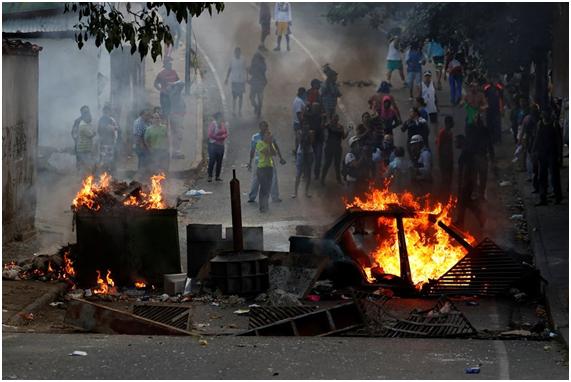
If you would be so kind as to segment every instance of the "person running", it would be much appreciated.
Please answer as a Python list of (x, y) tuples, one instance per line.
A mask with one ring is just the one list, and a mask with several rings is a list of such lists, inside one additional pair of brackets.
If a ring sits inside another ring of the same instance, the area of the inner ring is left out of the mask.
[(224, 146), (225, 141), (228, 136), (228, 132), (226, 124), (223, 119), (222, 113), (218, 112), (213, 115), (213, 119), (208, 128), (208, 136), (209, 140), (208, 147), (209, 162), (208, 165), (208, 182), (212, 182), (212, 178), (214, 167), (216, 167), (215, 178), (216, 181), (223, 181), (220, 177), (223, 158), (225, 149)]
[(172, 64), (173, 59), (169, 56), (165, 56), (163, 63), (163, 68), (157, 75), (154, 81), (154, 86), (160, 93), (160, 104), (162, 111), (165, 116), (170, 116), (170, 106), (171, 104), (169, 92), (170, 87), (176, 82), (179, 81), (179, 77), (176, 71), (173, 69)]
[(399, 38), (395, 36), (391, 38), (390, 37), (388, 51), (386, 59), (387, 61), (387, 80), (392, 87), (391, 80), (393, 70), (398, 70), (399, 74), (404, 85), (406, 86), (403, 69), (403, 65), (401, 55), (399, 44)]
[(241, 116), (242, 114), (243, 93), (245, 92), (245, 85), (247, 77), (246, 65), (241, 53), (241, 49), (237, 46), (234, 51), (234, 55), (231, 60), (225, 81), (225, 85), (227, 85), (230, 78), (231, 84), (231, 88), (233, 100), (233, 115), (236, 116), (236, 101), (239, 100), (238, 115)]
[(449, 76), (450, 94), (450, 101), (453, 106), (457, 105), (460, 101), (462, 97), (463, 68), (459, 60), (455, 56), (450, 62), (447, 67), (447, 72)]
[(152, 117), (150, 126), (146, 129), (144, 137), (145, 145), (148, 147), (150, 156), (150, 168), (153, 173), (168, 172), (169, 168), (169, 143), (168, 130), (166, 124), (161, 119), (160, 115), (156, 112)]
[(423, 99), (426, 104), (426, 109), (428, 113), (430, 123), (435, 124), (438, 122), (437, 117), (438, 110), (437, 103), (436, 91), (432, 81), (432, 75), (431, 71), (425, 71), (421, 89), (421, 95)]
[(287, 51), (290, 51), (290, 38), (292, 21), (291, 8), (291, 4), (288, 2), (276, 2), (274, 10), (274, 18), (276, 25), (277, 45), (274, 49), (274, 51), (281, 51), (281, 45), (282, 37), (285, 36), (287, 47)]
[(271, 190), (274, 162), (273, 157), (277, 154), (273, 142), (273, 137), (269, 129), (265, 130), (261, 140), (256, 143), (256, 153), (258, 157), (257, 170), (257, 177), (260, 184), (259, 191), (259, 209), (261, 213), (267, 212), (269, 208), (268, 202)]
[[(250, 158), (247, 167), (250, 172), (252, 168), (252, 160), (254, 159), (255, 168), (257, 169), (257, 165), (259, 160), (259, 156), (256, 150), (257, 143), (261, 140), (266, 131), (270, 129), (266, 121), (261, 121), (259, 125), (260, 131), (252, 136), (250, 146)], [(273, 166), (273, 173), (271, 189), (271, 195), (272, 201), (277, 203), (282, 201), (279, 196), (277, 166)], [(248, 196), (248, 203), (254, 203), (258, 194), (260, 185), (257, 175), (257, 171), (253, 171), (251, 188)], [(281, 166), (286, 164), (286, 162), (283, 158), (280, 149), (274, 137), (273, 141), (273, 145), (279, 158)]]
[(261, 26), (261, 36), (259, 48), (262, 51), (267, 51), (267, 48), (265, 46), (265, 41), (270, 32), (271, 16), (271, 12), (269, 4), (270, 3), (264, 2), (259, 3), (260, 7), (259, 16), (259, 23)]
[(250, 66), (248, 70), (250, 77), (249, 81), (250, 87), (250, 101), (255, 113), (258, 119), (261, 117), (261, 113), (263, 102), (263, 94), (266, 84), (267, 84), (266, 73), (267, 68), (265, 58), (259, 49), (252, 58)]
[(424, 63), (423, 55), (418, 44), (419, 43), (414, 42), (411, 46), (406, 56), (407, 72), (407, 82), (406, 82), (409, 87), (409, 94), (411, 102), (420, 92), (420, 87), (422, 79), (422, 66)]
[(441, 187), (440, 191), (442, 197), (448, 198), (451, 193), (453, 170), (453, 138), (452, 129), (454, 125), (454, 121), (452, 116), (449, 115), (444, 118), (444, 126), (440, 131), (436, 143), (438, 150), (438, 158), (441, 177)]
[(441, 80), (443, 72), (445, 51), (441, 44), (433, 39), (428, 39), (425, 45), (425, 54), (427, 62), (433, 62), (436, 70), (437, 84), (437, 89), (442, 90)]
[(339, 122), (339, 115), (334, 114), (330, 122), (326, 124), (325, 128), (328, 132), (324, 150), (325, 154), (324, 164), (321, 176), (321, 184), (325, 186), (325, 180), (330, 167), (333, 162), (334, 170), (337, 181), (338, 184), (342, 184), (342, 180), (340, 170), (342, 155), (342, 141), (347, 137), (348, 133)]

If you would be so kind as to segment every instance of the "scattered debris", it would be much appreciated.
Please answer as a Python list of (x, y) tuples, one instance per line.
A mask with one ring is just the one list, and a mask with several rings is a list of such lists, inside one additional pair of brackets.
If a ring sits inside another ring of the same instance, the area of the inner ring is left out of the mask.
[(208, 345), (208, 341), (204, 339), (200, 339), (199, 341), (199, 345), (203, 347), (206, 347)]
[(269, 298), (271, 305), (276, 306), (300, 306), (303, 304), (299, 300), (297, 295), (287, 292), (281, 289), (275, 289), (269, 292)]
[(319, 310), (298, 316), (281, 320), (268, 325), (252, 329), (237, 335), (252, 336), (326, 336), (344, 332), (363, 326), (363, 320), (358, 308), (353, 302), (350, 302)]
[(88, 353), (84, 351), (80, 351), (76, 350), (71, 353), (67, 355), (71, 356), (87, 356), (88, 354)]
[(479, 374), (480, 372), (480, 366), (475, 366), (477, 367), (470, 367), (465, 369), (465, 373), (468, 374)]
[(69, 303), (64, 320), (65, 323), (88, 331), (107, 334), (136, 334), (159, 335), (194, 335), (192, 331), (187, 331), (155, 321), (140, 317), (133, 314), (122, 311), (88, 301), (84, 300), (74, 299)]
[(199, 197), (203, 195), (208, 195), (214, 193), (210, 191), (206, 191), (202, 189), (198, 190), (192, 189), (188, 191), (184, 194), (187, 196)]
[(512, 184), (511, 183), (510, 181), (501, 181), (499, 184), (500, 187), (506, 187)]
[(313, 312), (318, 308), (314, 306), (264, 306), (262, 307), (253, 307), (250, 309), (249, 320), (249, 328), (251, 329), (271, 324), (275, 322)]
[(51, 302), (49, 305), (53, 307), (63, 307), (61, 308), (65, 307), (65, 303), (63, 302)]
[(25, 320), (28, 321), (33, 321), (35, 317), (34, 318), (34, 314), (30, 312), (31, 313), (29, 313), (22, 312), (17, 315), (19, 316)]
[(523, 214), (513, 214), (510, 218), (510, 220), (523, 220), (524, 217)]
[(235, 314), (241, 315), (245, 315), (249, 313), (250, 311), (250, 309), (239, 309), (233, 312)]
[(344, 83), (342, 84), (352, 87), (356, 86), (359, 87), (368, 87), (373, 85), (373, 81), (369, 80), (347, 80), (342, 82)]
[(321, 299), (322, 298), (318, 295), (312, 294), (306, 296), (306, 300), (313, 302), (319, 302)]
[(162, 323), (166, 325), (172, 326), (182, 330), (190, 330), (192, 326), (191, 314), (191, 310), (189, 306), (184, 306), (172, 304), (156, 303), (141, 302), (135, 304), (133, 307), (133, 314), (145, 318)]
[(551, 346), (547, 345), (545, 346), (544, 347), (544, 351), (549, 351), (553, 348)]
[(512, 331), (508, 331), (502, 332), (501, 331), (500, 336), (505, 337), (527, 337), (532, 336), (532, 335), (531, 331), (527, 330), (510, 330)]

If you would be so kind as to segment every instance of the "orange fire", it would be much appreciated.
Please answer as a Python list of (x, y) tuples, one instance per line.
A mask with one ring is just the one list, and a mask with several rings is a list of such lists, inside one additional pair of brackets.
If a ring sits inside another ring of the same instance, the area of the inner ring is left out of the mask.
[(117, 288), (116, 290), (115, 284), (111, 277), (111, 271), (107, 269), (107, 273), (105, 279), (101, 279), (101, 274), (99, 270), (97, 270), (97, 281), (98, 287), (92, 290), (94, 294), (113, 294), (117, 293)]
[(63, 278), (75, 277), (75, 270), (73, 267), (73, 261), (69, 258), (69, 254), (70, 254), (69, 250), (66, 250), (64, 254)]
[(48, 263), (48, 267), (47, 272), (49, 273), (53, 273), (54, 271), (51, 265), (51, 261), (49, 262)]
[[(387, 182), (383, 189), (373, 189), (368, 192), (365, 199), (356, 198), (350, 203), (346, 203), (348, 208), (355, 207), (365, 210), (385, 210), (396, 204), (416, 211), (416, 216), (411, 218), (403, 218), (406, 244), (413, 282), (419, 288), (430, 279), (436, 279), (440, 277), (466, 255), (467, 251), (430, 219), (431, 215), (446, 224), (450, 224), (452, 220), (452, 211), (456, 201), (452, 198), (445, 204), (430, 200), (430, 194), (420, 199), (409, 192), (399, 194), (389, 191)], [(384, 234), (377, 239), (378, 246), (371, 255), (373, 267), (363, 269), (370, 283), (375, 281), (372, 272), (375, 268), (383, 274), (400, 275), (400, 262), (396, 218), (378, 218), (379, 227)], [(462, 232), (466, 240), (471, 244), (475, 243), (475, 238), (466, 232)]]
[(131, 195), (123, 204), (126, 206), (133, 206), (142, 207), (146, 209), (165, 209), (166, 206), (163, 200), (162, 193), (162, 189), (161, 182), (166, 178), (164, 174), (160, 173), (151, 177), (151, 189), (149, 194), (142, 192), (138, 195), (141, 197), (137, 198)]
[(83, 182), (82, 189), (78, 193), (72, 203), (73, 207), (77, 209), (82, 206), (92, 209), (96, 211), (100, 209), (100, 206), (96, 204), (96, 200), (97, 194), (108, 190), (109, 185), (111, 180), (111, 176), (107, 173), (103, 173), (100, 177), (98, 182), (94, 184), (94, 177), (91, 175), (86, 178)]
[[(106, 203), (114, 198), (106, 197), (105, 193), (110, 193), (110, 186), (112, 178), (109, 174), (105, 173), (100, 176), (98, 183), (94, 181), (94, 176), (91, 175), (84, 179), (82, 187), (76, 196), (72, 203), (74, 209), (85, 207), (90, 210), (94, 211), (98, 211), (102, 208), (102, 203)], [(166, 178), (163, 173), (151, 176), (151, 188), (149, 193), (141, 192), (136, 196), (130, 196), (123, 203), (124, 206), (129, 206), (147, 209), (163, 209), (167, 208), (163, 198), (161, 182)]]
[(136, 281), (134, 284), (137, 289), (141, 289), (146, 288), (146, 283), (143, 281)]

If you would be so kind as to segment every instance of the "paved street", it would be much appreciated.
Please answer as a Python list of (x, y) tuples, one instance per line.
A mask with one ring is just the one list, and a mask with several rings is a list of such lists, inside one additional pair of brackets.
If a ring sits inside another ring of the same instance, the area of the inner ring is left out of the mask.
[[(445, 340), (350, 338), (290, 338), (280, 337), (268, 338), (225, 337), (207, 338), (208, 346), (202, 347), (196, 339), (185, 338), (134, 336), (15, 334), (4, 334), (3, 339), (3, 379), (263, 379), (542, 379), (568, 379), (568, 368), (556, 364), (563, 357), (555, 344), (546, 351), (542, 342), (511, 341)], [(465, 374), (465, 368), (481, 364), (481, 373), (477, 375)], [(87, 356), (72, 357), (67, 355), (76, 350), (88, 352)]]

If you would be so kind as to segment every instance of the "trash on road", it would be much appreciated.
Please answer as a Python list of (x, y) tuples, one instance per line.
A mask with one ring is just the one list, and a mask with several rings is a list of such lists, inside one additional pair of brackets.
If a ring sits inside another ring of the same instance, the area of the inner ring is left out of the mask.
[(250, 309), (239, 309), (233, 312), (234, 314), (243, 315), (248, 314), (250, 311)]
[(470, 367), (465, 369), (465, 373), (468, 374), (479, 374), (480, 372), (480, 367), (478, 366), (476, 367)]
[(506, 187), (512, 184), (511, 183), (510, 181), (501, 181), (499, 184), (500, 187)]
[(69, 356), (87, 356), (88, 354), (88, 353), (84, 351), (80, 351), (76, 350), (69, 354)]
[(198, 190), (192, 189), (185, 193), (186, 196), (197, 196), (199, 197), (203, 195), (208, 195), (214, 193), (210, 191), (206, 191), (202, 189)]
[(199, 345), (203, 347), (209, 346), (208, 345), (208, 341), (204, 339), (200, 339), (199, 341)]

